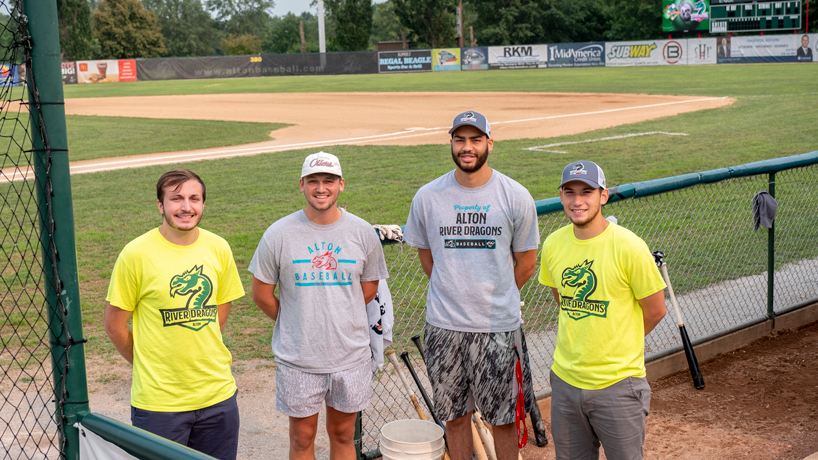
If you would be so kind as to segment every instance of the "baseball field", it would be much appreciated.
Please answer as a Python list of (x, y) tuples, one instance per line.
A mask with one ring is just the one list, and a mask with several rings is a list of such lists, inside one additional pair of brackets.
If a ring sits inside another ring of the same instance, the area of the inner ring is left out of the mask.
[[(103, 305), (111, 270), (120, 250), (131, 239), (160, 224), (154, 193), (156, 178), (177, 163), (200, 174), (208, 186), (208, 199), (202, 226), (225, 237), (231, 245), (248, 293), (251, 279), (246, 269), (263, 231), (275, 220), (304, 206), (297, 183), (303, 156), (321, 150), (336, 153), (343, 163), (347, 187), (338, 202), (373, 224), (404, 224), (412, 197), (419, 186), (452, 169), (446, 127), (457, 112), (469, 109), (484, 112), (492, 123), (495, 146), (488, 163), (521, 183), (538, 199), (555, 197), (561, 168), (578, 157), (592, 160), (603, 166), (611, 186), (810, 152), (818, 149), (818, 82), (815, 65), (769, 65), (570, 69), (318, 77), (287, 77), (130, 83), (65, 86), (70, 158), (74, 160), (72, 182), (77, 244), (92, 410), (118, 415), (118, 407), (126, 407), (130, 374), (105, 336), (102, 323)], [(272, 325), (247, 296), (234, 303), (224, 339), (234, 354), (234, 367), (251, 420), (273, 419), (270, 344)], [(729, 458), (796, 458), (811, 445), (788, 440), (790, 448), (767, 452), (774, 456), (757, 457), (758, 450), (732, 449)], [(242, 428), (243, 459), (260, 453), (252, 440), (284, 427), (251, 424)], [(686, 426), (677, 418), (665, 428), (705, 434), (707, 425)], [(805, 435), (818, 439), (815, 414), (806, 415)], [(686, 458), (662, 455), (659, 448), (651, 458)], [(648, 434), (661, 437), (661, 428)]]

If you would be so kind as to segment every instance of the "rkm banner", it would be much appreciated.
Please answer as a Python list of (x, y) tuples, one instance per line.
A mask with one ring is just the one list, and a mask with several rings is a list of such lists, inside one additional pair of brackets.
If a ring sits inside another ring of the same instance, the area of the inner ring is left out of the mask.
[(548, 61), (548, 45), (521, 45), (517, 46), (494, 46), (488, 48), (489, 56), (488, 64), (490, 69), (523, 69), (546, 68)]

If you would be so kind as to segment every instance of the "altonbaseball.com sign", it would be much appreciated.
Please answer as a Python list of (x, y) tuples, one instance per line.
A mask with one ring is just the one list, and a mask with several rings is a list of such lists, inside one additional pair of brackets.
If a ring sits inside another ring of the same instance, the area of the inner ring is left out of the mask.
[(645, 66), (668, 65), (682, 65), (687, 64), (687, 54), (681, 40), (652, 40), (650, 41), (616, 42), (606, 42), (605, 49), (606, 66)]

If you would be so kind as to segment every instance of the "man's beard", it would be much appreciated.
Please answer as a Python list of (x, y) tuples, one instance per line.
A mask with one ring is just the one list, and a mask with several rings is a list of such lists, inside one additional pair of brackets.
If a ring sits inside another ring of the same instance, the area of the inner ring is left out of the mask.
[(481, 169), (487, 160), (489, 147), (486, 144), (484, 151), (481, 153), (476, 153), (476, 159), (475, 163), (471, 166), (465, 167), (461, 164), (460, 160), (459, 155), (452, 150), (452, 156), (453, 160), (459, 169), (467, 173), (471, 173)]

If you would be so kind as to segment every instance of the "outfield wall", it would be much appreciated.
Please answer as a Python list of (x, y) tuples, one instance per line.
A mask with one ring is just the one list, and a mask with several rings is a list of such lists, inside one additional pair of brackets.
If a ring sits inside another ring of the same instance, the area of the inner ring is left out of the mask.
[(222, 78), (292, 75), (325, 75), (424, 72), (473, 71), (580, 67), (617, 67), (695, 65), (753, 63), (775, 63), (818, 62), (818, 34), (808, 34), (807, 48), (802, 48), (804, 34), (770, 35), (631, 41), (545, 44), (340, 53), (196, 57), (63, 62), (63, 84)]

